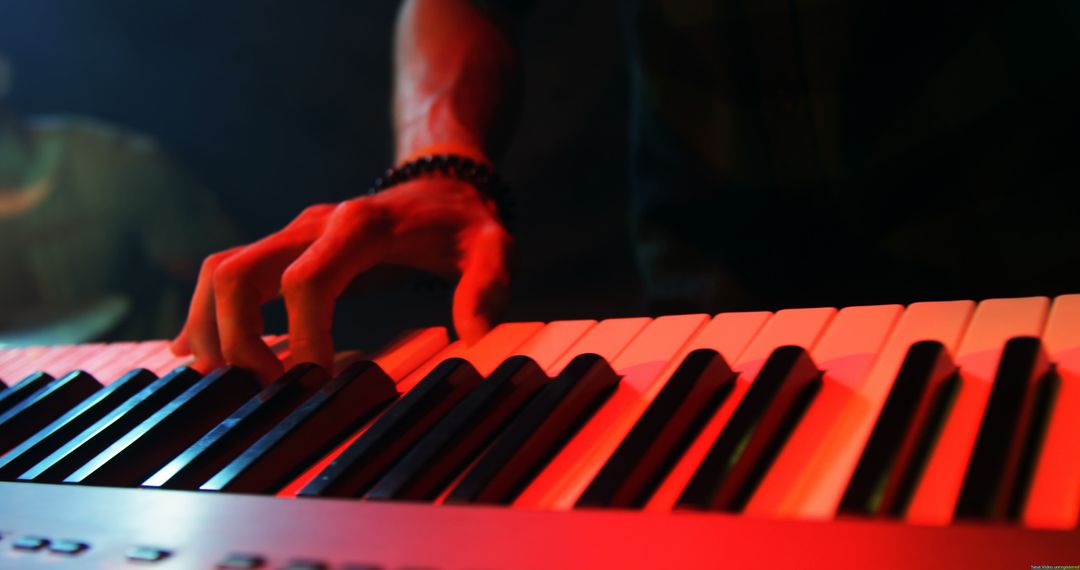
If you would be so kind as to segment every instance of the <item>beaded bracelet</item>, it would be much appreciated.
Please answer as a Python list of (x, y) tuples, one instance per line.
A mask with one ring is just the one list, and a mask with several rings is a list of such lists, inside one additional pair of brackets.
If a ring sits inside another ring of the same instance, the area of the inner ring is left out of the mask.
[(403, 183), (435, 175), (452, 178), (470, 184), (482, 195), (493, 201), (504, 227), (510, 229), (514, 217), (509, 193), (507, 188), (493, 169), (470, 158), (452, 154), (435, 154), (422, 156), (407, 162), (395, 168), (391, 168), (373, 182), (367, 194), (372, 195)]

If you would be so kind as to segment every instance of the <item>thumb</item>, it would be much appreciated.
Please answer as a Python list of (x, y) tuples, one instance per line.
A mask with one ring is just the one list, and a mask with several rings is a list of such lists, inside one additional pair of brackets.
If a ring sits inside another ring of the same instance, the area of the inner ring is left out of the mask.
[(454, 294), (452, 314), (455, 328), (460, 338), (468, 344), (474, 343), (490, 330), (505, 307), (509, 297), (509, 260), (512, 247), (512, 239), (505, 229), (494, 223), (479, 230), (475, 237), (469, 242), (461, 263), (461, 277)]

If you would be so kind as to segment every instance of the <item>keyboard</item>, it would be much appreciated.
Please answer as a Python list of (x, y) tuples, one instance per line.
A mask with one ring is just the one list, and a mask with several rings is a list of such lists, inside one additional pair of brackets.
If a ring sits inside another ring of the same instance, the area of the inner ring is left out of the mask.
[[(241, 369), (226, 367), (202, 376), (159, 341), (0, 349), (0, 568), (187, 568), (390, 569), (819, 567), (824, 568), (1023, 568), (1077, 564), (1080, 551), (1080, 295), (698, 315), (501, 324), (473, 346), (450, 340), (442, 327), (412, 331), (377, 351), (342, 354), (333, 373), (302, 364), (265, 387)], [(286, 337), (266, 338), (283, 359), (288, 354)]]

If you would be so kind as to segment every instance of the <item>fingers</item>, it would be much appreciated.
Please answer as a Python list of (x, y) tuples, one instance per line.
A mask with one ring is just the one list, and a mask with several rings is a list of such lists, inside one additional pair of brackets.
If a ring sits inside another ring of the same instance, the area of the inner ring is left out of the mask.
[(463, 256), (461, 268), (462, 274), (454, 294), (453, 307), (453, 319), (455, 328), (460, 338), (471, 344), (479, 339), (489, 331), (504, 308), (508, 299), (509, 287), (508, 265), (512, 246), (512, 239), (502, 226), (492, 223), (481, 228), (469, 242)]
[(194, 368), (205, 373), (228, 362), (251, 370), (267, 382), (281, 374), (281, 364), (261, 339), (262, 330), (261, 305), (275, 296), (279, 290), (281, 272), (321, 233), (333, 205), (321, 205), (308, 208), (283, 230), (248, 246), (237, 247), (208, 257), (202, 266), (185, 327), (171, 345), (178, 354), (189, 352), (195, 356)]
[(323, 231), (328, 217), (334, 209), (334, 205), (318, 205), (306, 209), (284, 229), (242, 249), (220, 264), (214, 272), (212, 280), (215, 303), (215, 314), (222, 353), (226, 361), (255, 372), (264, 383), (269, 383), (283, 372), (281, 363), (262, 339), (263, 326), (261, 305), (275, 297), (279, 291), (282, 273)]
[[(477, 200), (433, 200), (425, 194), (422, 199), (404, 187), (400, 194), (385, 193), (381, 200), (366, 198), (309, 208), (281, 231), (255, 243), (208, 257), (201, 270), (186, 325), (171, 346), (176, 353), (195, 355), (195, 367), (204, 373), (227, 362), (252, 370), (268, 383), (283, 371), (280, 362), (262, 340), (261, 306), (280, 292), (284, 298), (288, 315), (290, 338), (290, 364), (312, 361), (329, 369), (334, 361), (331, 328), (335, 301), (357, 275), (382, 262), (400, 263), (438, 272), (460, 271), (461, 277), (454, 296), (453, 321), (459, 336), (467, 342), (475, 342), (489, 330), (507, 302), (509, 281), (507, 268), (512, 239), (490, 215)], [(462, 198), (451, 192), (446, 196)]]
[(258, 284), (249, 281), (248, 276), (252, 274), (250, 257), (239, 261), (230, 260), (223, 264), (215, 274), (214, 283), (216, 298), (216, 314), (222, 354), (227, 362), (254, 372), (266, 384), (282, 374), (282, 365), (261, 338), (263, 323), (260, 306), (268, 299), (259, 294)]
[(333, 214), (323, 233), (282, 275), (281, 289), (288, 315), (290, 336), (290, 365), (313, 361), (332, 371), (333, 349), (331, 334), (334, 303), (355, 276), (371, 267), (383, 258), (386, 252), (386, 227), (379, 209), (366, 200), (360, 199), (342, 203)]
[(215, 314), (222, 355), (227, 362), (253, 371), (266, 383), (281, 375), (282, 367), (278, 359), (262, 340), (263, 325), (261, 306), (276, 296), (280, 286), (282, 274), (292, 261), (298, 257), (310, 243), (311, 236), (299, 235), (286, 229), (251, 245), (222, 262), (214, 272), (212, 280), (215, 299)]
[(214, 304), (213, 283), (213, 274), (221, 263), (241, 248), (234, 248), (207, 257), (201, 267), (189, 310), (188, 318), (181, 332), (171, 346), (172, 350), (178, 355), (192, 354), (196, 359), (192, 366), (204, 374), (225, 363), (221, 352), (217, 328)]

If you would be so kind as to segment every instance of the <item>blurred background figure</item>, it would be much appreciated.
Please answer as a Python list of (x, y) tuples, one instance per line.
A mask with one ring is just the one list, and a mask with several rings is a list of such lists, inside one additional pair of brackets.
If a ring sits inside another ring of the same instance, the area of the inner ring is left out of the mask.
[(186, 308), (187, 298), (201, 259), (210, 252), (235, 243), (237, 235), (212, 196), (150, 138), (88, 117), (65, 115), (21, 116), (5, 103), (17, 80), (11, 61), (0, 52), (0, 268), (0, 344), (72, 343), (104, 340), (160, 338), (175, 333)]

